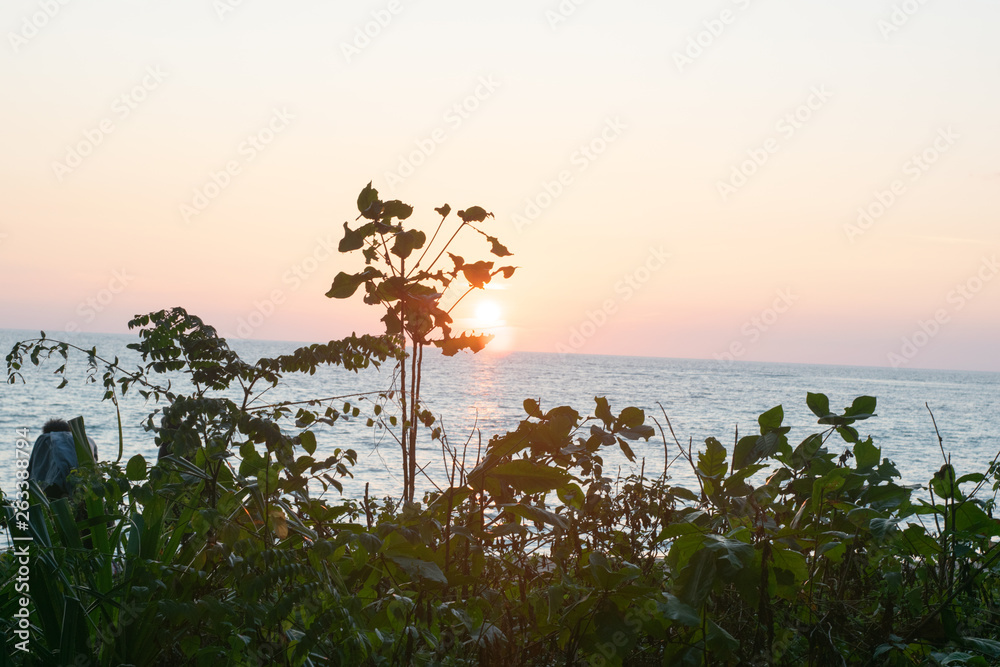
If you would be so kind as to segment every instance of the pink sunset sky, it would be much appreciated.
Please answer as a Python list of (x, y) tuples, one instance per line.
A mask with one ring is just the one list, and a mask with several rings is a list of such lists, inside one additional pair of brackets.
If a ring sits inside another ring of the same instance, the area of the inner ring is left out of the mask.
[[(496, 332), (496, 349), (1000, 371), (1000, 87), (999, 5), (987, 1), (847, 0), (829, 3), (734, 0), (658, 3), (581, 0), (486, 3), (388, 1), (344, 3), (252, 0), (176, 0), (160, 3), (6, 0), (0, 8), (0, 133), (3, 204), (0, 214), (0, 328), (123, 333), (132, 315), (180, 304), (230, 336), (309, 342), (380, 330), (379, 313), (355, 299), (339, 302), (323, 297), (337, 271), (357, 269), (357, 259), (336, 253), (344, 221), (354, 222), (356, 194), (367, 184), (416, 207), (410, 222), (432, 232), (436, 206), (482, 206), (495, 214), (484, 226), (513, 252), (518, 272), (500, 288), (471, 296), (462, 304), (461, 323)], [(485, 257), (488, 247), (473, 233), (458, 244), (459, 255)]]

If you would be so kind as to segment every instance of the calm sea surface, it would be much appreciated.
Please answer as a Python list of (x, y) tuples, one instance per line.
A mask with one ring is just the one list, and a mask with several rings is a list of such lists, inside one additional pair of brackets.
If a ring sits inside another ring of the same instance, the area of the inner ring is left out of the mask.
[[(856, 367), (531, 353), (459, 355), (450, 359), (428, 351), (422, 388), (423, 401), (442, 421), (451, 444), (461, 449), (468, 440), (468, 468), (474, 464), (477, 442), (514, 428), (523, 416), (523, 399), (538, 398), (543, 409), (569, 404), (585, 416), (593, 413), (595, 395), (608, 397), (614, 414), (630, 404), (663, 421), (658, 403), (665, 409), (681, 442), (698, 448), (708, 436), (717, 437), (731, 453), (736, 427), (741, 435), (757, 432), (756, 416), (775, 405), (783, 405), (792, 444), (821, 429), (804, 403), (808, 391), (826, 393), (834, 411), (849, 405), (857, 395), (878, 397), (878, 417), (858, 424), (862, 436), (869, 434), (900, 470), (904, 483), (926, 483), (943, 461), (926, 403), (931, 407), (958, 474), (984, 470), (997, 454), (1000, 419), (1000, 374)], [(0, 486), (6, 493), (13, 487), (16, 429), (27, 428), (33, 443), (47, 418), (84, 416), (89, 434), (98, 442), (100, 458), (114, 460), (118, 455), (116, 415), (112, 403), (102, 400), (103, 386), (87, 382), (86, 354), (70, 354), (67, 386), (59, 389), (55, 369), (63, 362), (58, 356), (24, 370), (25, 383), (4, 384), (0, 392)], [(368, 482), (372, 496), (398, 495), (401, 485), (398, 448), (393, 439), (364, 425), (374, 403), (350, 398), (363, 411), (360, 418), (317, 431), (320, 455), (337, 447), (355, 449), (360, 456), (352, 479), (345, 480), (345, 495), (359, 497)], [(389, 389), (393, 381), (392, 367), (355, 374), (335, 367), (312, 375), (292, 375), (259, 399), (257, 404), (331, 397)], [(140, 423), (156, 406), (131, 393), (122, 399), (125, 461), (138, 452), (155, 462), (157, 448)], [(54, 337), (88, 349), (95, 346), (100, 355), (134, 368), (140, 358), (125, 346), (138, 339), (127, 335), (63, 334)], [(290, 352), (297, 343), (232, 341), (231, 346), (247, 360)], [(664, 469), (664, 442), (658, 437), (632, 445), (650, 475)], [(443, 487), (447, 476), (440, 449), (424, 436), (421, 463), (429, 462), (428, 476)], [(0, 330), (0, 346), (5, 357), (14, 342), (38, 336), (37, 332)], [(682, 460), (669, 468), (675, 483), (694, 486), (693, 476)], [(606, 475), (628, 470), (629, 463), (619, 452), (606, 456)], [(829, 442), (838, 450), (846, 446), (836, 435)], [(671, 460), (678, 452), (672, 439), (667, 448)], [(345, 398), (329, 402), (341, 410)], [(434, 488), (425, 478), (424, 489)]]

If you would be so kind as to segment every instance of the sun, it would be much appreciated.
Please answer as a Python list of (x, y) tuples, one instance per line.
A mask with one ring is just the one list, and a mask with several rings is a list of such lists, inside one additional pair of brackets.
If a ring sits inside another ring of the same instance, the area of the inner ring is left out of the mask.
[(503, 314), (501, 307), (495, 301), (489, 300), (482, 300), (476, 307), (474, 320), (477, 329), (485, 329), (499, 326), (503, 324), (502, 318)]

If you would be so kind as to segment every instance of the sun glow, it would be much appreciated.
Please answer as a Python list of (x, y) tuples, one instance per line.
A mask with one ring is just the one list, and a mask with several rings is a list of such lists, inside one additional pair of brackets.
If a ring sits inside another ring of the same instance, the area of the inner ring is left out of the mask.
[(497, 327), (504, 324), (502, 317), (503, 315), (502, 308), (495, 301), (489, 300), (483, 300), (476, 307), (474, 320), (476, 329), (487, 329)]

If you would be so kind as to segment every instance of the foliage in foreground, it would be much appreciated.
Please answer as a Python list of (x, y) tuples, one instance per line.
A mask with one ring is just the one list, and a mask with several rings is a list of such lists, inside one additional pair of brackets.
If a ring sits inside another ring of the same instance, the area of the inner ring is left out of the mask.
[[(515, 269), (451, 255), (452, 269), (432, 271), (451, 239), (425, 267), (422, 261), (437, 237), (401, 227), (413, 209), (397, 201), (382, 202), (369, 184), (357, 199), (362, 226), (345, 226), (341, 252), (362, 251), (366, 267), (356, 274), (338, 273), (327, 296), (346, 299), (364, 285), (365, 302), (384, 308), (386, 333), (309, 346), (277, 358), (246, 362), (198, 318), (178, 308), (134, 318), (144, 365), (132, 370), (72, 345), (43, 337), (18, 343), (7, 357), (8, 382), (19, 380), (22, 365), (83, 351), (113, 406), (130, 390), (163, 405), (144, 424), (164, 456), (153, 466), (139, 454), (123, 464), (121, 423), (117, 461), (97, 464), (81, 452), (73, 497), (50, 501), (18, 471), (18, 488), (5, 494), (0, 519), (16, 538), (30, 538), (30, 555), (0, 552), (0, 665), (659, 665), (986, 665), (999, 663), (1000, 525), (991, 516), (1000, 480), (996, 459), (987, 471), (958, 477), (947, 461), (926, 487), (899, 486), (897, 469), (856, 426), (875, 415), (876, 399), (863, 395), (838, 414), (822, 393), (805, 397), (821, 428), (790, 441), (781, 405), (759, 415), (757, 431), (727, 446), (711, 437), (698, 452), (667, 435), (658, 421), (635, 406), (616, 411), (600, 396), (588, 416), (569, 406), (543, 408), (538, 400), (524, 400), (525, 419), (475, 452), (453, 446), (419, 398), (421, 348), (438, 344), (446, 354), (483, 347), (485, 336), (453, 335), (441, 293), (461, 274), (473, 289)], [(355, 451), (319, 443), (344, 420), (360, 418), (397, 441), (404, 461), (402, 501), (330, 498), (357, 459)], [(401, 384), (352, 405), (334, 397), (259, 406), (258, 397), (290, 373), (314, 373), (323, 365), (352, 370), (396, 362)], [(608, 450), (636, 459), (629, 443), (658, 437), (692, 468), (696, 488), (671, 484), (669, 473), (611, 478), (604, 470)], [(418, 432), (423, 428), (451, 467), (439, 490), (414, 503)], [(511, 253), (476, 226), (491, 214), (471, 206), (451, 238), (467, 226), (485, 236), (497, 258)], [(85, 453), (84, 420), (74, 420), (74, 434)]]
[[(77, 498), (48, 502), (36, 492), (28, 510), (32, 540), (30, 654), (17, 651), (16, 561), (10, 552), (0, 555), (0, 615), (7, 663), (56, 665), (179, 664), (561, 665), (680, 664), (986, 664), (1000, 657), (997, 635), (998, 525), (976, 492), (997, 484), (996, 470), (957, 478), (948, 464), (928, 483), (929, 501), (893, 481), (897, 470), (855, 426), (875, 413), (875, 398), (861, 397), (842, 413), (834, 413), (821, 393), (806, 398), (822, 429), (792, 446), (780, 406), (759, 416), (759, 433), (740, 438), (730, 449), (712, 437), (690, 458), (698, 488), (672, 486), (666, 474), (609, 479), (601, 458), (610, 446), (633, 458), (628, 441), (656, 435), (642, 410), (628, 407), (616, 414), (600, 396), (590, 418), (565, 405), (543, 410), (535, 400), (525, 401), (526, 418), (513, 431), (492, 437), (475, 467), (461, 467), (462, 453), (445, 450), (455, 464), (450, 487), (417, 503), (319, 499), (310, 494), (310, 479), (330, 484), (349, 472), (355, 452), (340, 449), (319, 460), (312, 426), (354, 413), (275, 406), (260, 411), (218, 394), (227, 387), (276, 383), (282, 372), (309, 371), (326, 362), (357, 368), (392, 355), (381, 339), (352, 339), (249, 365), (196, 318), (176, 309), (136, 319), (148, 368), (131, 376), (108, 363), (107, 387), (158, 392), (168, 401), (152, 430), (174, 453), (155, 467), (137, 455), (126, 463), (88, 464), (79, 473)], [(22, 344), (7, 362), (12, 374), (23, 359), (68, 351), (67, 345), (42, 339)], [(145, 371), (183, 371), (195, 384), (189, 395), (157, 386)], [(766, 465), (774, 469), (764, 484), (750, 482)], [(29, 504), (13, 497), (7, 516)]]

